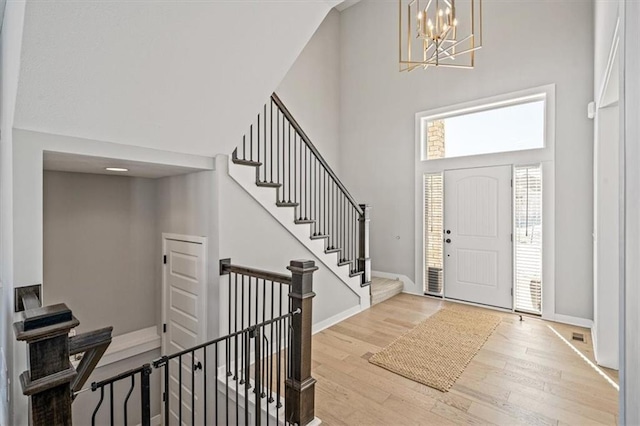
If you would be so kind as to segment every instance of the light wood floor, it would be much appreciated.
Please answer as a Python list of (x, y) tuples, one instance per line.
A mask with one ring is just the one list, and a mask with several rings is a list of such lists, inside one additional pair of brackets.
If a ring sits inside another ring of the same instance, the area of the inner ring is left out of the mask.
[(569, 340), (573, 330), (586, 334), (587, 343), (573, 343), (588, 357), (593, 357), (588, 330), (525, 317), (521, 323), (517, 315), (497, 313), (504, 319), (449, 392), (442, 393), (368, 363), (369, 357), (448, 303), (436, 299), (400, 294), (313, 336), (313, 375), (316, 379), (316, 415), (327, 425), (413, 425), (420, 424), (443, 425), (459, 424), (538, 425), (566, 425), (617, 424), (618, 392), (552, 331), (550, 325)]

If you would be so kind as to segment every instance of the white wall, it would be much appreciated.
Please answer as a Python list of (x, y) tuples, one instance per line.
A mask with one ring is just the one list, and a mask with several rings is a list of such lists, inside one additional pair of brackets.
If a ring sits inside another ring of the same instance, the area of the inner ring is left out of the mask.
[(27, 3), (20, 86), (16, 111), (16, 127), (38, 131), (204, 155), (230, 154), (259, 109), (283, 77), (335, 1), (306, 1), (302, 0), (266, 1), (153, 2), (45, 2), (31, 1)]
[[(25, 1), (16, 1), (7, 3), (4, 14), (1, 35), (1, 77), (0, 159), (0, 285), (2, 294), (0, 310), (0, 345), (6, 361), (7, 379), (12, 379), (11, 374), (14, 369), (14, 337), (11, 325), (13, 318), (13, 209), (13, 198), (12, 155), (14, 114), (19, 77), (22, 40), (25, 9)], [(11, 424), (11, 403), (13, 399), (13, 389), (19, 386), (9, 386), (5, 379), (0, 384), (0, 424)], [(20, 409), (27, 409), (23, 400)], [(4, 377), (6, 372), (1, 372), (0, 377)]]
[(623, 280), (621, 280), (621, 328), (620, 332), (623, 337), (621, 347), (621, 372), (620, 424), (635, 425), (640, 424), (640, 360), (640, 308), (640, 262), (640, 198), (640, 170), (637, 166), (640, 162), (640, 123), (637, 119), (640, 115), (640, 81), (637, 77), (640, 73), (640, 57), (638, 50), (640, 35), (640, 3), (636, 2), (620, 1), (621, 11), (621, 80), (622, 88), (620, 96), (622, 149), (624, 155), (622, 162), (624, 193), (624, 203), (621, 220), (623, 227), (623, 243), (621, 247)]
[(44, 171), (43, 233), (43, 305), (65, 303), (81, 321), (77, 331), (85, 332), (113, 325), (113, 336), (119, 335), (156, 325), (159, 314), (159, 306), (154, 295), (159, 293), (157, 266), (160, 262), (158, 256), (156, 182), (152, 179), (65, 172)]
[(606, 70), (615, 29), (618, 18), (619, 1), (613, 0), (594, 0), (594, 91), (595, 95), (593, 99), (597, 101), (604, 82), (605, 74)]
[[(592, 99), (593, 77), (593, 5), (589, 2), (553, 2), (522, 1), (518, 2), (484, 2), (484, 47), (477, 53), (475, 70), (439, 69), (418, 70), (408, 73), (398, 73), (397, 17), (397, 2), (361, 2), (342, 12), (340, 25), (341, 37), (341, 170), (345, 183), (357, 199), (371, 204), (371, 253), (373, 269), (414, 277), (414, 238), (421, 238), (414, 230), (414, 117), (417, 112), (549, 84), (556, 83), (556, 131), (555, 176), (556, 182), (555, 313), (589, 319), (593, 318), (592, 255), (592, 122), (586, 118), (586, 105)], [(571, 55), (561, 48), (548, 49), (559, 41), (565, 46), (571, 46)]]
[[(342, 281), (338, 278), (316, 257), (237, 183), (228, 175), (223, 156), (217, 158), (218, 188), (217, 192), (220, 200), (220, 258), (230, 258), (232, 263), (280, 273), (291, 274), (286, 268), (291, 260), (302, 259), (313, 260), (320, 269), (314, 273), (314, 291), (316, 295), (313, 302), (313, 325), (360, 307), (360, 298)], [(275, 204), (275, 190), (267, 188), (259, 188), (266, 191), (273, 191), (273, 201)], [(293, 209), (291, 209), (291, 226), (299, 226), (293, 224)], [(330, 261), (336, 261), (332, 254)], [(221, 281), (221, 286), (226, 281)]]
[(318, 28), (276, 90), (280, 97), (333, 170), (340, 176), (338, 168), (339, 162), (340, 85), (340, 13), (333, 9)]
[[(12, 217), (11, 229), (14, 234), (11, 247), (12, 255), (13, 281), (6, 291), (6, 302), (13, 304), (13, 286), (23, 286), (43, 282), (43, 154), (44, 150), (108, 158), (123, 159), (187, 167), (199, 169), (213, 169), (214, 162), (212, 158), (162, 151), (85, 139), (13, 129), (12, 176), (14, 190), (11, 197), (12, 206), (3, 205), (3, 213), (10, 209), (9, 213)], [(14, 343), (14, 334), (10, 330), (7, 336), (7, 353), (12, 347), (13, 365), (9, 364), (11, 382), (17, 384), (19, 375), (27, 369), (25, 348), (23, 344)], [(19, 386), (12, 386), (11, 393), (14, 415), (9, 424), (18, 425), (26, 424), (27, 404)], [(5, 325), (8, 329), (15, 316), (11, 313), (11, 318)]]
[[(202, 236), (207, 238), (208, 244), (208, 275), (207, 280), (208, 292), (207, 331), (209, 338), (218, 337), (219, 275), (218, 258), (219, 243), (217, 216), (218, 208), (215, 179), (215, 171), (204, 171), (184, 175), (162, 178), (157, 181), (158, 205), (158, 220), (157, 235), (158, 259), (160, 259), (162, 244), (161, 237), (163, 233), (169, 233), (193, 236)], [(159, 262), (157, 272), (160, 280), (162, 276), (162, 266)], [(161, 292), (157, 293), (157, 304), (161, 307)], [(159, 326), (161, 321), (159, 317)]]

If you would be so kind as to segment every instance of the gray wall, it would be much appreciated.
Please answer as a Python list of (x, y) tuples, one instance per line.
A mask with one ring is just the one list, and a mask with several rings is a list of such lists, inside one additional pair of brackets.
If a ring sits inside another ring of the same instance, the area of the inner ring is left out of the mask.
[(156, 185), (151, 179), (45, 171), (44, 176), (44, 275), (43, 292), (44, 304), (66, 303), (80, 321), (79, 333), (110, 325), (114, 326), (114, 336), (156, 325), (158, 312), (155, 294), (159, 293), (157, 278)]
[(340, 38), (339, 33), (340, 13), (333, 9), (324, 20), (276, 90), (276, 92), (297, 120), (333, 170), (338, 173), (339, 162), (340, 86)]
[(593, 2), (483, 2), (484, 46), (476, 55), (476, 68), (472, 70), (440, 69), (417, 70), (407, 74), (398, 72), (397, 18), (397, 2), (362, 1), (340, 14), (341, 59), (340, 170), (346, 184), (358, 200), (372, 204), (371, 223), (371, 254), (374, 270), (398, 273), (414, 277), (414, 242), (415, 236), (414, 209), (415, 113), (422, 111), (548, 84), (556, 83), (556, 133), (555, 170), (556, 184), (555, 251), (556, 313), (593, 319), (592, 229), (593, 219), (592, 190), (593, 124), (586, 116), (586, 105), (593, 97)]
[[(157, 180), (158, 201), (157, 214), (157, 255), (160, 256), (162, 247), (162, 233), (168, 233), (208, 237), (208, 306), (215, 309), (208, 309), (207, 332), (210, 338), (217, 337), (219, 328), (217, 308), (219, 304), (218, 289), (218, 268), (217, 203), (215, 196), (215, 171), (204, 171), (184, 175), (168, 177)], [(161, 277), (162, 266), (158, 264), (157, 271), (158, 277)], [(157, 302), (161, 306), (161, 293), (158, 291)]]

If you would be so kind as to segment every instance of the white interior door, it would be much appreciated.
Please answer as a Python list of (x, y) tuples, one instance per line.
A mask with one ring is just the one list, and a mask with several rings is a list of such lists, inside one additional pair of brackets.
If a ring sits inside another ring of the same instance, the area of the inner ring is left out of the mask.
[(508, 166), (453, 170), (444, 172), (444, 281), (444, 296), (450, 298), (504, 308), (512, 309), (512, 245), (511, 241), (512, 223), (511, 210), (512, 200), (511, 189), (512, 167)]
[[(191, 241), (170, 238), (164, 237), (164, 245), (165, 261), (163, 277), (163, 318), (164, 326), (162, 354), (169, 355), (190, 348), (204, 342), (206, 338), (206, 249), (204, 239), (195, 238)], [(163, 424), (178, 424), (180, 391), (182, 392), (182, 421), (189, 423), (191, 419), (191, 365), (200, 361), (196, 352), (196, 357), (192, 360), (190, 355), (182, 356), (182, 389), (180, 390), (178, 358), (171, 360), (169, 370), (169, 395), (170, 419)], [(202, 370), (198, 369), (195, 375), (194, 390), (196, 419), (202, 418), (203, 402), (200, 398), (203, 394)]]

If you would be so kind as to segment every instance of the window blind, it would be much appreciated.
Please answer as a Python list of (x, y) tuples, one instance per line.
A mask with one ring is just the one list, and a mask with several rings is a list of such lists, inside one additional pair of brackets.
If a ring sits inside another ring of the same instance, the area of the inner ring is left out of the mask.
[(540, 164), (534, 166), (521, 166), (515, 167), (514, 178), (514, 213), (515, 233), (514, 237), (515, 255), (515, 310), (537, 314), (541, 314), (542, 288), (542, 177)]
[(443, 176), (440, 172), (433, 174), (424, 174), (424, 255), (425, 255), (424, 292), (432, 294), (442, 294), (443, 290)]

